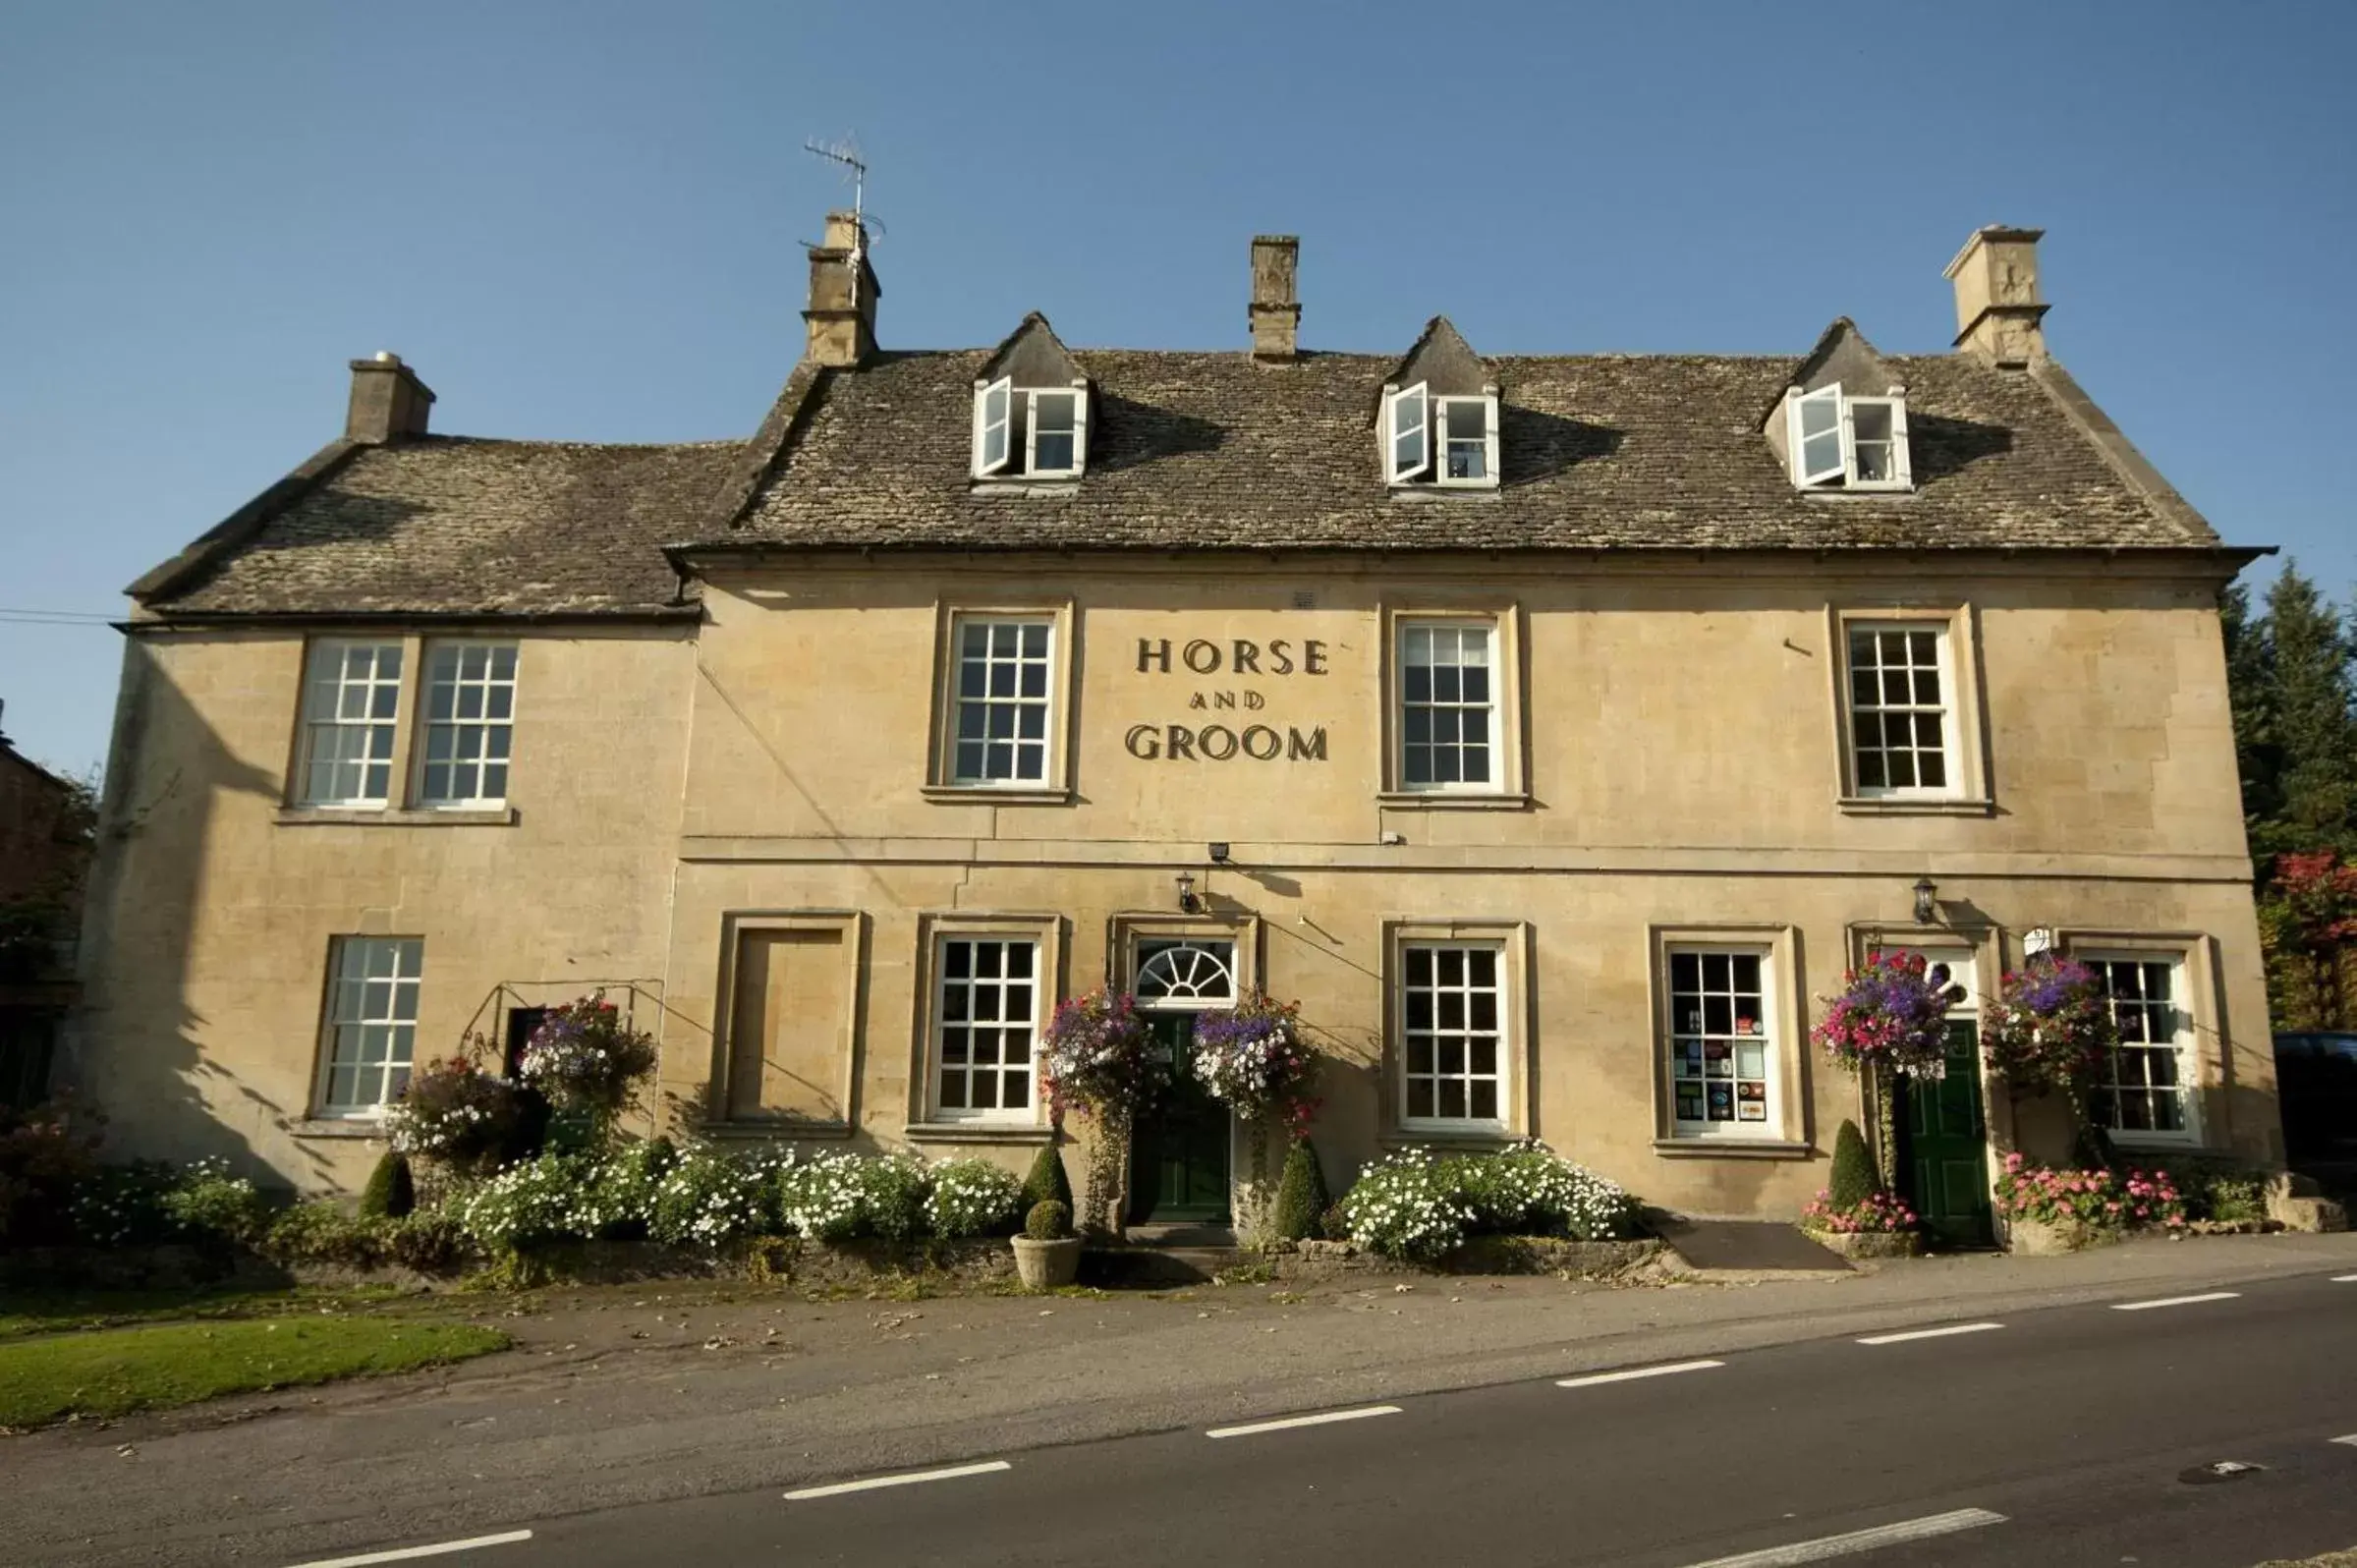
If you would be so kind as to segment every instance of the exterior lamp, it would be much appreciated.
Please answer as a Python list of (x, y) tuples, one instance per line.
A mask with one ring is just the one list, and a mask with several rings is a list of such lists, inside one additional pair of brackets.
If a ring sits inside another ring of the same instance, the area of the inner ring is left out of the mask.
[(1214, 841), (1207, 844), (1207, 848), (1209, 859), (1215, 864), (1226, 864), (1230, 857), (1230, 843)]
[(1936, 901), (1936, 884), (1926, 875), (1915, 882), (1912, 889), (1914, 897), (1913, 915), (1917, 924), (1928, 925), (1936, 924), (1938, 916)]
[(1200, 905), (1195, 889), (1195, 879), (1191, 871), (1181, 870), (1175, 878), (1178, 896), (1178, 906), (1182, 913), (1193, 914), (1199, 911)]

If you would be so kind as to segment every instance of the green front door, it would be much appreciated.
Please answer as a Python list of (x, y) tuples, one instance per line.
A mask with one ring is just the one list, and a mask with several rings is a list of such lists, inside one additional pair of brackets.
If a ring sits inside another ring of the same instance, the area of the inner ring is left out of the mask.
[(1128, 1222), (1224, 1222), (1229, 1216), (1229, 1175), (1230, 1118), (1226, 1107), (1206, 1092), (1188, 1065), (1194, 1019), (1192, 1013), (1162, 1013), (1147, 1017), (1154, 1048), (1165, 1062), (1171, 1079), (1158, 1106), (1141, 1117), (1133, 1131)]
[(1959, 1020), (1949, 1026), (1944, 1077), (1902, 1079), (1907, 1142), (1904, 1151), (1910, 1201), (1932, 1241), (1950, 1246), (1985, 1246), (1993, 1242), (1986, 1163), (1986, 1134), (1981, 1093), (1977, 1024)]

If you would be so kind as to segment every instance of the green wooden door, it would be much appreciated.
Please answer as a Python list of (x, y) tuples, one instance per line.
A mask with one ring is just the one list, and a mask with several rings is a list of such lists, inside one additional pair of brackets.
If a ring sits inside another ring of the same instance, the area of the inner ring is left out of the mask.
[(1949, 1026), (1945, 1077), (1903, 1079), (1909, 1199), (1931, 1239), (1949, 1246), (1984, 1246), (1993, 1241), (1986, 1162), (1986, 1133), (1981, 1092), (1977, 1024), (1959, 1020)]
[(1229, 1217), (1230, 1119), (1227, 1108), (1205, 1092), (1189, 1067), (1194, 1017), (1190, 1013), (1148, 1015), (1154, 1046), (1165, 1058), (1172, 1078), (1158, 1107), (1142, 1117), (1133, 1131), (1128, 1222), (1223, 1222)]

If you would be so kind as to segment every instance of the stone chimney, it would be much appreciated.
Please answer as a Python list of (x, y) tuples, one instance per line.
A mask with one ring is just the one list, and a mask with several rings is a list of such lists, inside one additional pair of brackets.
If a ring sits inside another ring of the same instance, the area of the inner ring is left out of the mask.
[(1297, 290), (1298, 237), (1265, 235), (1256, 237), (1251, 245), (1252, 282), (1250, 316), (1254, 360), (1267, 364), (1286, 364), (1297, 358), (1298, 325), (1301, 311)]
[(398, 438), (427, 434), (429, 411), (436, 396), (396, 354), (381, 351), (373, 359), (349, 362), (352, 374), (346, 439), (365, 444), (382, 444)]
[(1944, 271), (1954, 285), (1958, 321), (1957, 346), (1999, 365), (2024, 366), (2047, 358), (2041, 321), (2048, 307), (2039, 299), (2036, 247), (2044, 230), (1988, 226), (1974, 234)]
[(815, 365), (856, 366), (876, 351), (873, 325), (880, 287), (867, 258), (867, 238), (857, 214), (847, 211), (828, 212), (823, 243), (810, 250), (809, 307), (803, 313), (807, 328), (806, 359)]

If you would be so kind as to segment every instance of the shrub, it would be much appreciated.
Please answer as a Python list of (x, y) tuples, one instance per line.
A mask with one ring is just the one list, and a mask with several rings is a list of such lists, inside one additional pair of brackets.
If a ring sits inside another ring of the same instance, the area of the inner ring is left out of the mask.
[[(944, 1240), (1006, 1233), (1027, 1210), (1024, 1206), (1025, 1188), (1013, 1174), (982, 1158), (949, 1161), (933, 1169), (930, 1191), (926, 1200), (925, 1214), (929, 1233)], [(1049, 1197), (1038, 1202), (1063, 1202)]]
[(1848, 1211), (1867, 1202), (1880, 1188), (1879, 1174), (1859, 1128), (1853, 1120), (1843, 1120), (1837, 1132), (1832, 1155), (1828, 1189), (1820, 1196), (1837, 1210)]
[(396, 1218), (412, 1213), (416, 1205), (414, 1178), (407, 1157), (397, 1150), (388, 1149), (375, 1164), (359, 1200), (359, 1211), (367, 1217)]
[(1281, 1239), (1296, 1242), (1318, 1235), (1322, 1215), (1332, 1204), (1317, 1154), (1308, 1138), (1295, 1140), (1290, 1147), (1279, 1179), (1272, 1220), (1274, 1234)]
[(1914, 1229), (1918, 1218), (1900, 1198), (1875, 1190), (1853, 1204), (1837, 1204), (1830, 1189), (1819, 1194), (1802, 1211), (1802, 1224), (1808, 1228), (1837, 1234), (1894, 1234)]
[(1459, 1247), (1476, 1216), (1472, 1205), (1456, 1191), (1447, 1171), (1427, 1149), (1408, 1148), (1367, 1166), (1344, 1200), (1351, 1237), (1359, 1244), (1388, 1257), (1432, 1261)]
[(1051, 1201), (1064, 1203), (1069, 1209), (1073, 1203), (1073, 1195), (1059, 1148), (1052, 1143), (1039, 1150), (1023, 1185), (1022, 1208), (1025, 1213), (1038, 1203)]
[(1319, 1216), (1319, 1233), (1326, 1241), (1347, 1241), (1351, 1236), (1347, 1205), (1339, 1201), (1328, 1205)]
[(383, 1249), (377, 1223), (349, 1212), (332, 1201), (319, 1200), (296, 1204), (279, 1214), (259, 1242), (259, 1250), (269, 1260), (287, 1263), (339, 1263), (357, 1267), (372, 1266), (382, 1260)]
[(584, 1236), (613, 1239), (640, 1239), (648, 1234), (663, 1178), (679, 1160), (678, 1149), (665, 1138), (628, 1143), (596, 1163), (587, 1178), (580, 1207), (580, 1222)]
[(492, 1253), (512, 1253), (533, 1243), (592, 1235), (601, 1219), (591, 1197), (595, 1162), (580, 1154), (548, 1154), (512, 1166), (461, 1195), (448, 1208), (479, 1246)]
[(2007, 1154), (1995, 1185), (1995, 1212), (2004, 1218), (2048, 1223), (2076, 1222), (2107, 1228), (2128, 1228), (2151, 1225), (2175, 1229), (2185, 1224), (2185, 1203), (2166, 1171), (2089, 1169), (2050, 1169), (2030, 1165), (2018, 1151)]
[(1494, 1154), (1464, 1155), (1441, 1161), (1442, 1175), (1472, 1207), (1471, 1231), (1479, 1233), (1560, 1236), (1581, 1241), (1624, 1236), (1633, 1228), (1635, 1204), (1617, 1185), (1563, 1159), (1536, 1143)]
[(494, 1165), (512, 1143), (523, 1112), (516, 1085), (479, 1069), (464, 1057), (434, 1060), (413, 1074), (399, 1098), (384, 1109), (383, 1126), (392, 1148), (402, 1153), (428, 1156), (461, 1170), (481, 1170)]
[(906, 1156), (892, 1155), (863, 1163), (864, 1229), (868, 1234), (894, 1241), (912, 1240), (925, 1234), (932, 1177), (922, 1161)]
[(186, 1239), (221, 1246), (249, 1246), (268, 1232), (275, 1215), (274, 1206), (260, 1194), (250, 1179), (230, 1175), (226, 1159), (201, 1159), (178, 1172), (160, 1200), (162, 1211), (176, 1233)]
[(97, 1168), (98, 1118), (63, 1100), (22, 1110), (0, 1104), (0, 1248), (54, 1244), (70, 1240), (75, 1230), (75, 1197)]
[(529, 1038), (521, 1057), (520, 1078), (544, 1095), (559, 1114), (587, 1121), (600, 1139), (614, 1117), (634, 1101), (639, 1087), (655, 1068), (658, 1053), (651, 1035), (630, 1028), (616, 1007), (599, 990), (550, 1010)]
[(444, 1212), (428, 1211), (369, 1221), (385, 1261), (422, 1273), (453, 1274), (461, 1271), (472, 1250), (467, 1232), (457, 1219)]
[(176, 1168), (165, 1162), (144, 1160), (95, 1166), (80, 1185), (71, 1202), (71, 1231), (73, 1238), (85, 1244), (103, 1247), (152, 1246), (178, 1239), (178, 1225), (165, 1204), (179, 1180)]
[(2266, 1177), (2262, 1172), (2228, 1161), (2214, 1159), (2171, 1161), (2161, 1168), (2183, 1195), (2188, 1218), (2224, 1222), (2242, 1222), (2267, 1219)]
[(865, 1185), (860, 1157), (846, 1152), (826, 1154), (785, 1168), (776, 1176), (777, 1204), (787, 1231), (814, 1241), (831, 1242), (845, 1241), (860, 1233), (865, 1217)]
[(682, 1152), (657, 1183), (647, 1231), (655, 1240), (667, 1243), (715, 1246), (745, 1235), (758, 1234), (769, 1203), (764, 1192), (764, 1172), (753, 1164), (705, 1148), (692, 1148)]
[(1070, 1207), (1058, 1201), (1049, 1200), (1034, 1204), (1026, 1217), (1024, 1229), (1027, 1239), (1038, 1242), (1050, 1242), (1065, 1239), (1071, 1235)]

